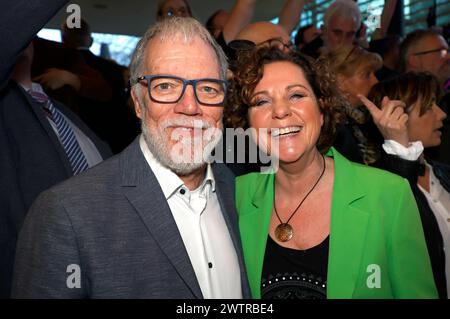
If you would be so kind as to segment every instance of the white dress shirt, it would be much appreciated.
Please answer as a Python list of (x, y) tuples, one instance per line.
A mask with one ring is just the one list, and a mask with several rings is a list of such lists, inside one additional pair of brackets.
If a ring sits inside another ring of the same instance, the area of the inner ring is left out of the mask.
[[(447, 285), (447, 294), (450, 298), (450, 194), (444, 189), (435, 175), (431, 166), (426, 161), (425, 164), (429, 170), (429, 186), (430, 192), (428, 192), (418, 184), (418, 187), (425, 197), (437, 221), (444, 243), (445, 261), (445, 265)], [(423, 144), (419, 141), (410, 143), (409, 147), (405, 147), (393, 140), (386, 140), (383, 146), (384, 150), (389, 154), (396, 155), (404, 159), (414, 161), (418, 159), (423, 152)]]
[(190, 191), (176, 174), (161, 164), (150, 151), (142, 135), (140, 139), (140, 147), (149, 165), (156, 177), (167, 200), (188, 254), (204, 298), (216, 298), (233, 299), (242, 298), (242, 293), (240, 271), (237, 255), (221, 210), (215, 189), (215, 182), (211, 166), (207, 166), (205, 179), (197, 189)]
[(425, 164), (428, 168), (430, 173), (429, 176), (429, 186), (430, 192), (428, 192), (419, 185), (418, 186), (421, 191), (425, 196), (431, 209), (436, 217), (443, 240), (444, 244), (446, 277), (447, 281), (447, 293), (450, 298), (450, 195), (442, 186), (439, 180), (435, 175), (431, 166), (425, 162)]

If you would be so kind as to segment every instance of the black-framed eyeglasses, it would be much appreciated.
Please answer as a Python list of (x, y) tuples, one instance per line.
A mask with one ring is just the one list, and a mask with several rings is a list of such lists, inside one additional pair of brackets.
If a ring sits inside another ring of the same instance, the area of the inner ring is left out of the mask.
[(147, 86), (151, 100), (158, 103), (166, 104), (177, 103), (184, 95), (187, 85), (192, 85), (194, 90), (194, 94), (198, 103), (207, 106), (222, 106), (226, 98), (227, 90), (227, 82), (223, 80), (210, 78), (206, 78), (187, 80), (180, 77), (168, 75), (147, 75), (139, 77), (130, 83), (133, 85), (139, 83)]
[(257, 45), (253, 42), (249, 40), (245, 40), (239, 39), (240, 40), (236, 40), (230, 41), (227, 46), (236, 51), (246, 51), (253, 50), (256, 46)]
[(438, 48), (436, 49), (419, 52), (414, 53), (413, 55), (417, 56), (419, 55), (423, 55), (431, 53), (440, 53), (441, 58), (442, 58), (446, 57), (450, 50), (446, 48)]
[(286, 44), (284, 41), (281, 37), (277, 37), (279, 38), (272, 38), (259, 43), (256, 45), (258, 48), (265, 47), (271, 47), (269, 48), (275, 47), (281, 50), (285, 49), (292, 50), (292, 49), (294, 46), (292, 42), (290, 41), (289, 40)]
[(252, 41), (248, 40), (235, 40), (231, 41), (228, 45), (231, 49), (238, 51), (248, 51), (252, 50), (256, 48), (267, 47), (276, 47), (281, 50), (285, 49), (292, 50), (294, 47), (293, 43), (290, 41), (286, 44), (281, 37), (277, 37), (279, 38), (272, 38), (256, 44)]

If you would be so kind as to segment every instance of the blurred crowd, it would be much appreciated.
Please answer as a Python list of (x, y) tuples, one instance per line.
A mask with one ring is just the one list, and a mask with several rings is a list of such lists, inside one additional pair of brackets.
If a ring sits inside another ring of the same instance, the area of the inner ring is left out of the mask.
[[(450, 127), (446, 113), (450, 106), (450, 57), (447, 26), (437, 26), (432, 20), (427, 29), (419, 29), (404, 35), (391, 26), (397, 24), (395, 12), (399, 4), (397, 0), (386, 0), (380, 19), (380, 26), (370, 35), (357, 3), (349, 0), (336, 0), (326, 10), (320, 25), (299, 25), (302, 13), (309, 0), (286, 0), (278, 14), (279, 22), (253, 21), (254, 12), (258, 5), (257, 0), (236, 0), (230, 11), (220, 10), (211, 14), (205, 26), (223, 50), (229, 60), (228, 82), (238, 81), (242, 73), (242, 57), (255, 49), (276, 48), (283, 52), (299, 52), (324, 66), (345, 99), (341, 106), (343, 117), (337, 126), (332, 146), (349, 160), (395, 173), (408, 180), (418, 206), (435, 281), (440, 297), (447, 298), (450, 287), (450, 145)], [(89, 22), (82, 19), (80, 28), (69, 28), (65, 22), (61, 25), (62, 44), (34, 37), (12, 67), (9, 78), (2, 82), (0, 134), (0, 172), (1, 210), (10, 212), (0, 226), (7, 225), (7, 239), (0, 244), (2, 257), (0, 275), (0, 296), (9, 296), (15, 242), (26, 212), (39, 194), (50, 187), (77, 174), (122, 151), (140, 134), (141, 124), (135, 113), (130, 95), (130, 74), (128, 68), (93, 54), (89, 49), (93, 42)], [(175, 17), (195, 17), (188, 0), (163, 0), (157, 4), (157, 21)], [(223, 123), (225, 127), (248, 127), (248, 123), (243, 123), (232, 91), (225, 106)], [(238, 164), (230, 162), (229, 167), (237, 176), (259, 169), (258, 163)], [(18, 112), (17, 99), (28, 108)], [(35, 101), (49, 106), (45, 108), (36, 107)]]

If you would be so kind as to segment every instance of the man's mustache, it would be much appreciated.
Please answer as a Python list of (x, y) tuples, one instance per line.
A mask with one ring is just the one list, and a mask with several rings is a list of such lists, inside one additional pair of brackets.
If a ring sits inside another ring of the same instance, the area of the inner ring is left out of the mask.
[(170, 118), (172, 119), (167, 119), (160, 122), (158, 126), (159, 126), (160, 130), (164, 130), (170, 127), (185, 127), (197, 129), (207, 129), (213, 127), (214, 127), (214, 123), (209, 122), (202, 119), (180, 118)]

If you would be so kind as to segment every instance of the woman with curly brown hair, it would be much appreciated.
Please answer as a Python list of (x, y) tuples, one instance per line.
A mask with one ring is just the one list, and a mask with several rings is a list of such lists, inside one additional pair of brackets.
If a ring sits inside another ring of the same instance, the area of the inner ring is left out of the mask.
[(295, 52), (283, 52), (275, 48), (263, 48), (239, 58), (238, 67), (231, 85), (230, 103), (226, 113), (228, 123), (238, 127), (251, 127), (256, 141), (260, 148), (278, 159), (278, 169), (269, 174), (251, 173), (237, 178), (236, 198), (244, 255), (253, 298), (435, 298), (437, 295), (418, 211), (407, 181), (390, 173), (350, 162), (331, 147), (336, 124), (341, 119), (343, 100), (325, 66)]

